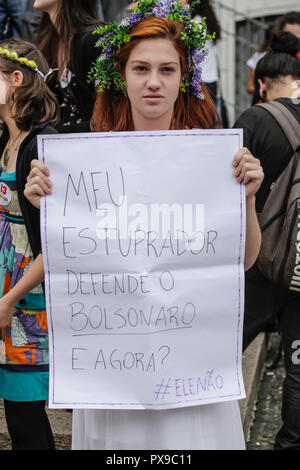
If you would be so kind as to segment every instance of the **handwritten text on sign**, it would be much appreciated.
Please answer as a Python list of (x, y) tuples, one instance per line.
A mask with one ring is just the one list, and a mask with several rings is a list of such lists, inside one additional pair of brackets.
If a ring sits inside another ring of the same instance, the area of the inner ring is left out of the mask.
[(243, 398), (244, 392), (241, 370), (241, 342), (243, 291), (244, 223), (245, 213), (243, 188), (236, 183), (233, 177), (232, 159), (241, 146), (241, 131), (197, 131), (186, 131), (61, 135), (39, 137), (39, 156), (49, 167), (53, 184), (53, 195), (43, 199), (41, 214), (47, 308), (50, 336), (50, 406), (60, 408), (141, 408), (158, 409), (187, 406)]

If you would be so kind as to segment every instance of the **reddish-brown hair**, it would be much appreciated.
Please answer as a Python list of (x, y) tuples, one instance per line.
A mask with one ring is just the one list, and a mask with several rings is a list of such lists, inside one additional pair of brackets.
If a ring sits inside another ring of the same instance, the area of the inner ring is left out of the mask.
[[(136, 45), (138, 41), (150, 38), (165, 38), (170, 40), (174, 45), (180, 57), (181, 69), (183, 76), (188, 72), (188, 52), (184, 43), (181, 38), (182, 28), (180, 23), (163, 18), (159, 18), (152, 16), (140, 22), (131, 29), (130, 36), (130, 42), (124, 45), (117, 54), (116, 59), (121, 74), (124, 74), (126, 64), (131, 52)], [(104, 132), (111, 131), (129, 131), (134, 129), (129, 99), (122, 93), (115, 93), (111, 87), (110, 89), (98, 94), (91, 122), (91, 130), (96, 131)], [(180, 91), (174, 109), (174, 116), (171, 125), (171, 129), (204, 128), (215, 128), (218, 115), (214, 103), (204, 85), (203, 88), (205, 99), (201, 100), (192, 95), (189, 91), (185, 92)]]

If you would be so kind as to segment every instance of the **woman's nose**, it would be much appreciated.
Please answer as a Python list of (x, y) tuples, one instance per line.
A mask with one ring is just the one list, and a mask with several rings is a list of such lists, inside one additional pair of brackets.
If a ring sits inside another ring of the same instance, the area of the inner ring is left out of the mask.
[(152, 71), (148, 77), (147, 86), (152, 89), (154, 88), (155, 89), (159, 88), (161, 84), (160, 82), (159, 75), (157, 71)]

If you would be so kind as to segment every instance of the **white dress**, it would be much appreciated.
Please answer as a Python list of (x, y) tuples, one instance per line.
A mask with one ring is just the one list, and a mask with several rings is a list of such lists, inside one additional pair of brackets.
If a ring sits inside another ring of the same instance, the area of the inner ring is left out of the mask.
[(142, 410), (73, 410), (72, 450), (78, 450), (221, 450), (245, 450), (245, 443), (238, 401), (229, 401), (220, 403), (188, 407), (162, 411)]

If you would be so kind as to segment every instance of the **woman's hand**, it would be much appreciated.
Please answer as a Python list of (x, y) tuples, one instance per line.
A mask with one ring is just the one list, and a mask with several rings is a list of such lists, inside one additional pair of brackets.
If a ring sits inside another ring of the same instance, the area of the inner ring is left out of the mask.
[(24, 193), (25, 197), (30, 201), (32, 205), (39, 209), (40, 207), (40, 198), (47, 195), (51, 194), (51, 190), (52, 184), (49, 178), (49, 171), (46, 165), (41, 162), (41, 161), (36, 159), (31, 161), (31, 170), (27, 178), (27, 182), (25, 186)]
[(14, 310), (14, 305), (12, 305), (8, 300), (7, 302), (6, 296), (5, 296), (0, 299), (0, 328), (4, 328), (5, 327), (11, 322)]
[(247, 148), (243, 147), (235, 156), (233, 161), (233, 165), (235, 168), (234, 175), (237, 182), (245, 185), (246, 189), (246, 198), (251, 198), (255, 195), (259, 188), (264, 178), (264, 174), (259, 159), (255, 158)]

